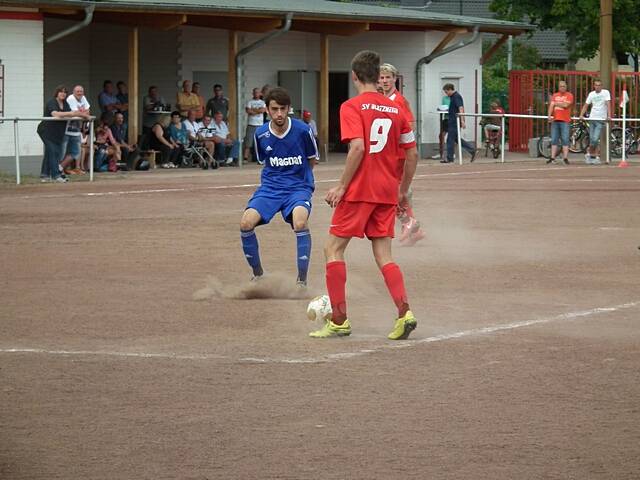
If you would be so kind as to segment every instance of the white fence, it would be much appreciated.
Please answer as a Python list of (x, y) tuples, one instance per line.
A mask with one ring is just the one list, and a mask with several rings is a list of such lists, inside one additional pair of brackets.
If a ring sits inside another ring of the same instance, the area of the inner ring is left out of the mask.
[[(548, 116), (519, 114), (502, 114), (482, 113), (478, 114), (474, 113), (458, 113), (456, 120), (458, 137), (458, 152), (459, 164), (462, 165), (462, 142), (460, 117), (490, 117), (495, 118), (500, 117), (501, 121), (501, 162), (505, 163), (505, 118), (518, 118), (541, 119), (548, 119)], [(611, 123), (622, 123), (622, 162), (626, 161), (626, 122), (640, 122), (640, 118), (627, 118), (623, 117), (610, 119), (605, 123), (606, 131), (606, 146), (604, 150), (605, 162), (610, 164), (610, 146), (609, 144)], [(580, 120), (580, 117), (571, 117), (571, 120)]]
[(16, 179), (16, 184), (21, 184), (21, 179), (19, 137), (19, 130), (18, 126), (19, 122), (44, 121), (62, 121), (66, 122), (75, 120), (89, 123), (89, 135), (88, 139), (89, 143), (89, 163), (90, 181), (94, 181), (94, 163), (93, 159), (94, 155), (93, 147), (94, 133), (94, 123), (95, 117), (91, 117), (89, 120), (79, 117), (67, 117), (63, 118), (51, 117), (0, 117), (0, 122), (13, 122), (14, 128), (14, 149), (15, 157)]

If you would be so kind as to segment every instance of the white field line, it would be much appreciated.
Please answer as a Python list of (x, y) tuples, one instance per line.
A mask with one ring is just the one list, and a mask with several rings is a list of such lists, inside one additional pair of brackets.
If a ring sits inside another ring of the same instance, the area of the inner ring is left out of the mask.
[[(0, 354), (36, 354), (56, 356), (97, 356), (154, 359), (185, 360), (226, 360), (245, 363), (306, 364), (333, 362), (371, 354), (390, 349), (408, 348), (427, 343), (433, 343), (457, 339), (465, 337), (477, 337), (537, 325), (571, 321), (576, 319), (615, 312), (640, 306), (640, 300), (608, 307), (598, 307), (587, 310), (566, 313), (550, 317), (506, 323), (442, 334), (420, 339), (389, 343), (350, 352), (340, 352), (314, 357), (289, 358), (283, 357), (248, 357), (234, 358), (229, 356), (207, 353), (195, 354), (137, 352), (124, 352), (105, 350), (92, 351), (88, 350), (54, 350), (35, 348), (0, 348)], [(342, 341), (330, 339), (328, 340), (308, 340), (312, 342), (329, 342)]]
[[(255, 183), (250, 184), (221, 185), (213, 186), (198, 186), (175, 188), (124, 190), (117, 191), (95, 192), (48, 194), (39, 194), (19, 196), (14, 198), (21, 199), (67, 198), (74, 197), (98, 197), (117, 196), (185, 192), (213, 190), (222, 190), (258, 187), (261, 184)], [(568, 172), (577, 168), (591, 168), (587, 166), (578, 166), (571, 169), (551, 169), (548, 167), (497, 170), (454, 172), (450, 172), (419, 174), (415, 175), (414, 179), (420, 179), (438, 177), (480, 175), (515, 172), (546, 171), (555, 173), (558, 172)], [(316, 180), (315, 184), (332, 183), (338, 182), (338, 178), (322, 180)], [(425, 167), (428, 165), (419, 165)]]

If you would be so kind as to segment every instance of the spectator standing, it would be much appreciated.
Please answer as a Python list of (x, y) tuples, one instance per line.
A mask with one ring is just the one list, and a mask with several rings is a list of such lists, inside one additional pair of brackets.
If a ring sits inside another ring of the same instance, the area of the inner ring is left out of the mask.
[[(454, 160), (454, 149), (458, 139), (457, 125), (456, 121), (459, 113), (464, 113), (464, 104), (462, 96), (455, 90), (455, 86), (450, 83), (446, 83), (443, 88), (444, 93), (449, 97), (450, 101), (448, 114), (447, 137), (447, 159), (441, 160), (441, 163), (452, 163)], [(462, 138), (461, 139), (462, 148), (470, 154), (472, 163), (474, 161), (477, 152), (474, 146)], [(460, 115), (460, 129), (466, 129), (465, 118)]]
[[(53, 181), (63, 183), (68, 181), (60, 170), (60, 162), (64, 153), (62, 150), (62, 146), (65, 136), (66, 122), (60, 121), (43, 121), (38, 125), (37, 132), (44, 144), (45, 148), (41, 172), (41, 182)], [(45, 106), (43, 116), (61, 118), (78, 116), (89, 120), (89, 114), (79, 111), (74, 113), (66, 101), (67, 91), (63, 85), (56, 87), (53, 98), (48, 101)]]
[(199, 107), (196, 111), (196, 119), (201, 122), (205, 113), (205, 104), (204, 99), (202, 95), (200, 95), (200, 82), (194, 82), (192, 88), (192, 93), (198, 97)]
[(318, 139), (318, 132), (316, 122), (312, 119), (312, 115), (310, 111), (306, 110), (304, 110), (302, 114), (302, 120), (307, 124), (308, 124), (313, 134), (317, 145)]
[[(83, 174), (81, 154), (82, 154), (81, 143), (82, 141), (81, 134), (83, 126), (83, 121), (69, 121), (66, 126), (64, 142), (62, 148), (63, 158), (61, 164), (66, 174)], [(72, 112), (83, 112), (90, 116), (90, 105), (85, 96), (83, 86), (77, 85), (74, 86), (72, 95), (68, 96), (66, 100)], [(73, 161), (75, 162), (75, 168), (71, 169), (66, 167)]]
[(546, 164), (556, 163), (556, 156), (558, 152), (558, 147), (561, 143), (562, 149), (563, 161), (566, 166), (570, 163), (568, 159), (569, 147), (569, 140), (571, 113), (574, 102), (574, 98), (572, 94), (567, 91), (567, 85), (565, 81), (558, 82), (558, 91), (552, 95), (548, 111), (548, 120), (551, 125), (551, 157), (547, 160)]
[(228, 166), (233, 165), (234, 161), (238, 159), (239, 153), (239, 142), (232, 139), (228, 126), (224, 121), (222, 112), (216, 112), (214, 115), (214, 121), (212, 127), (214, 131), (215, 153), (215, 159), (222, 165)]
[(182, 86), (182, 91), (178, 92), (176, 97), (177, 103), (176, 108), (180, 111), (181, 115), (185, 118), (187, 117), (190, 110), (195, 110), (197, 117), (197, 113), (200, 108), (200, 101), (197, 95), (191, 91), (191, 82), (188, 80), (184, 80)]
[(137, 144), (128, 144), (128, 131), (123, 112), (119, 112), (115, 114), (113, 126), (112, 124), (110, 128), (114, 139), (121, 152), (121, 159), (127, 165), (127, 169), (132, 170), (134, 166), (133, 161), (137, 148)]
[(220, 84), (216, 84), (213, 88), (213, 97), (207, 101), (205, 112), (207, 115), (214, 116), (216, 112), (222, 113), (224, 122), (228, 122), (229, 102), (228, 98), (224, 97), (223, 93), (223, 89)]
[[(264, 101), (261, 97), (261, 90), (255, 87), (252, 92), (252, 99), (247, 102), (245, 110), (248, 116), (248, 120), (244, 140), (244, 153), (243, 157), (246, 162), (249, 158), (251, 149), (254, 145), (254, 136), (256, 129), (264, 124), (264, 115), (266, 111), (266, 105)], [(257, 161), (262, 164), (260, 160)]]
[(128, 87), (124, 81), (118, 81), (116, 85), (117, 89), (116, 97), (118, 100), (120, 106), (118, 109), (119, 112), (123, 113), (125, 127), (128, 125), (128, 116), (129, 106)]
[(143, 98), (143, 108), (144, 112), (143, 117), (143, 133), (149, 133), (153, 125), (155, 124), (158, 114), (153, 112), (162, 111), (168, 107), (164, 98), (159, 93), (158, 86), (149, 86), (148, 95)]
[(599, 147), (602, 130), (606, 121), (611, 118), (611, 96), (609, 91), (602, 88), (602, 82), (599, 78), (594, 81), (594, 90), (589, 93), (580, 113), (581, 120), (584, 120), (584, 116), (590, 105), (589, 124), (589, 136), (590, 142), (588, 150), (585, 156), (585, 164), (601, 164), (599, 153)]
[(443, 113), (448, 111), (450, 104), (450, 100), (449, 96), (445, 95), (442, 98), (441, 103), (437, 109), (439, 117), (439, 153), (430, 157), (433, 159), (445, 159), (445, 143), (448, 127), (448, 113)]
[(122, 107), (115, 93), (113, 82), (109, 80), (105, 80), (103, 84), (103, 91), (99, 95), (98, 99), (100, 108), (102, 113), (110, 113), (112, 114), (121, 109)]

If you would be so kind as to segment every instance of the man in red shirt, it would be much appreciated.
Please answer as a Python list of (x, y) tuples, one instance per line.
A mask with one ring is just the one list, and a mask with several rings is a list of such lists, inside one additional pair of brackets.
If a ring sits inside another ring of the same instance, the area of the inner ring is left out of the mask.
[(546, 163), (555, 163), (558, 150), (558, 145), (561, 140), (563, 159), (564, 164), (568, 165), (569, 141), (571, 114), (574, 102), (574, 98), (572, 94), (567, 91), (567, 85), (565, 81), (560, 81), (558, 85), (559, 91), (553, 94), (549, 105), (548, 116), (548, 120), (551, 125), (551, 157)]
[(352, 237), (368, 237), (372, 243), (373, 254), (398, 311), (394, 327), (388, 338), (395, 340), (406, 339), (418, 324), (409, 308), (402, 272), (392, 259), (391, 244), (394, 233), (395, 216), (398, 205), (406, 205), (408, 191), (417, 166), (417, 152), (414, 134), (401, 109), (391, 100), (376, 91), (376, 85), (379, 78), (380, 58), (376, 52), (362, 51), (355, 56), (351, 63), (351, 77), (359, 95), (343, 103), (340, 111), (341, 137), (350, 147), (339, 185), (329, 190), (325, 199), (330, 206), (335, 208), (325, 249), (327, 290), (331, 301), (332, 316), (321, 329), (310, 333), (310, 337), (321, 338), (350, 335), (351, 326), (347, 316), (345, 287), (346, 283), (346, 267), (344, 253)]
[[(409, 103), (396, 88), (397, 70), (394, 66), (388, 63), (385, 63), (380, 66), (380, 73), (379, 84), (384, 95), (395, 102), (401, 107), (412, 130), (415, 130), (415, 120)], [(421, 228), (420, 224), (415, 217), (412, 208), (410, 200), (407, 205), (406, 209), (398, 209), (397, 215), (402, 225), (399, 237), (400, 244), (409, 247), (425, 237), (425, 234)]]

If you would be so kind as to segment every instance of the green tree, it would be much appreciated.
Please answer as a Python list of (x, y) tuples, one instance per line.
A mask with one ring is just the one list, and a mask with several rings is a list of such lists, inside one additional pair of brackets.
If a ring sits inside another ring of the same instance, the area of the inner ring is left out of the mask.
[[(569, 39), (568, 43), (570, 60), (575, 61), (580, 58), (593, 58), (599, 49), (599, 38), (600, 0), (493, 0), (489, 8), (502, 18), (517, 21), (527, 20), (536, 25), (542, 30), (551, 29), (567, 32)], [(619, 56), (629, 53), (638, 54), (640, 50), (640, 0), (613, 0), (613, 44), (614, 52)]]
[[(483, 112), (488, 112), (490, 102), (495, 99), (499, 100), (502, 105), (506, 108), (508, 104), (509, 76), (507, 57), (507, 46), (505, 43), (483, 66), (482, 73), (483, 89)], [(512, 68), (515, 70), (526, 70), (535, 69), (540, 61), (540, 57), (535, 47), (517, 40), (513, 41)], [(487, 51), (494, 42), (486, 40), (483, 43), (483, 52)]]

